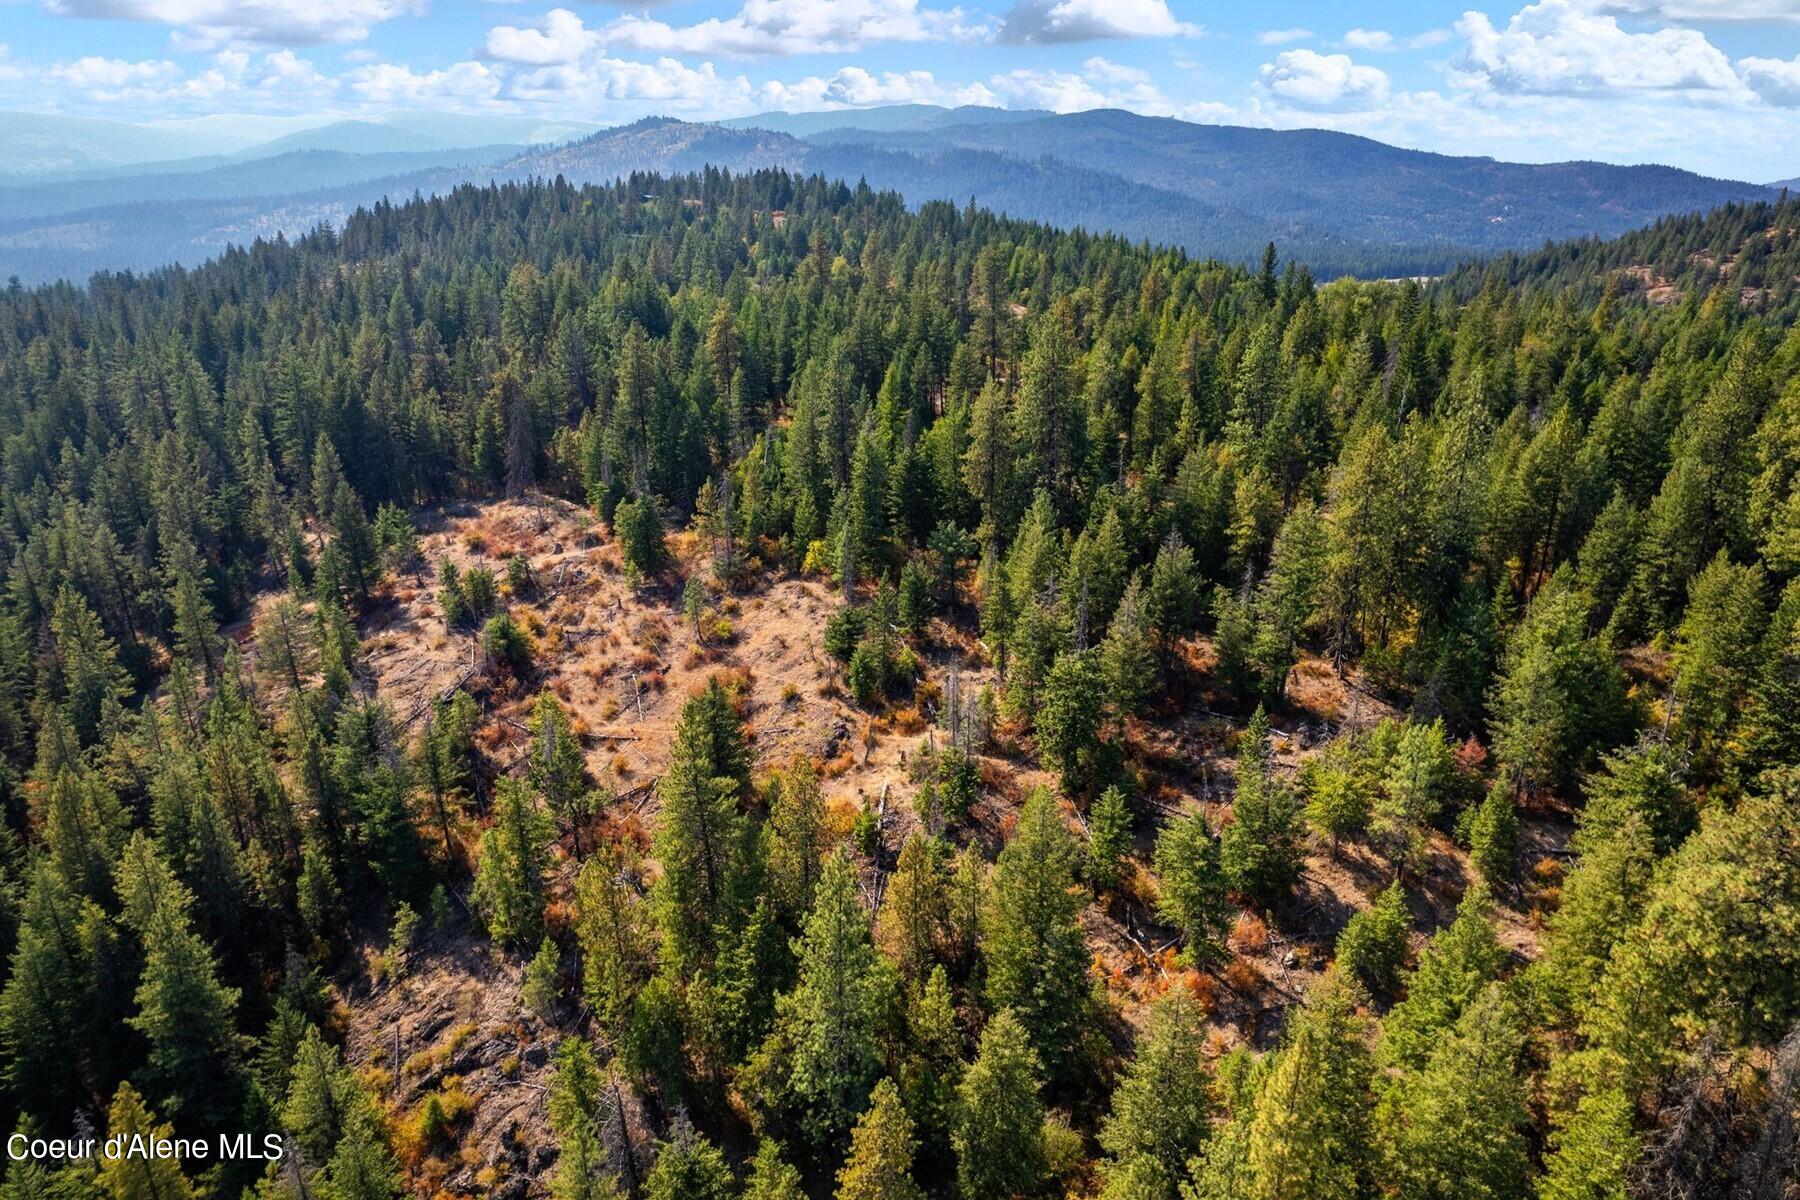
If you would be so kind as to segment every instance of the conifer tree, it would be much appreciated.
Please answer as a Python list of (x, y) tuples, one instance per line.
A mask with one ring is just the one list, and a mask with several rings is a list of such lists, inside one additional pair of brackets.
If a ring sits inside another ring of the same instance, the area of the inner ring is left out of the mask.
[(1519, 830), (1517, 813), (1508, 789), (1497, 782), (1485, 795), (1476, 812), (1470, 828), (1470, 861), (1491, 889), (1510, 883), (1514, 874), (1514, 861)]
[(1107, 891), (1117, 886), (1122, 875), (1124, 859), (1131, 846), (1132, 816), (1123, 788), (1113, 785), (1104, 790), (1094, 802), (1089, 811), (1089, 835), (1086, 858), (1085, 874), (1097, 891)]
[(1163, 1185), (1157, 1195), (1172, 1196), (1176, 1184), (1186, 1178), (1188, 1164), (1200, 1151), (1210, 1131), (1212, 1106), (1201, 1058), (1205, 1033), (1203, 1016), (1195, 999), (1179, 984), (1164, 993), (1152, 1009), (1149, 1022), (1112, 1097), (1110, 1110), (1098, 1137), (1109, 1157), (1109, 1187), (1113, 1175), (1130, 1173), (1132, 1163), (1141, 1157), (1155, 1161)]
[(547, 863), (548, 823), (543, 813), (535, 807), (530, 793), (516, 781), (503, 780), (499, 788), (495, 825), (482, 836), (478, 853), (478, 868), (470, 899), (494, 940), (516, 946), (529, 946), (539, 936), (542, 927), (543, 875)]
[(630, 865), (621, 850), (611, 845), (602, 847), (585, 863), (577, 880), (576, 933), (582, 952), (584, 994), (594, 1011), (599, 1027), (615, 1040), (626, 1030), (637, 995), (652, 971), (651, 933), (646, 914), (630, 877)]
[(891, 1079), (884, 1079), (873, 1089), (868, 1110), (861, 1116), (852, 1132), (848, 1156), (837, 1176), (837, 1200), (921, 1200), (924, 1194), (910, 1177), (917, 1145), (912, 1130), (912, 1122)]
[(735, 856), (741, 845), (738, 799), (748, 788), (748, 755), (740, 723), (721, 685), (715, 680), (684, 706), (675, 734), (669, 768), (658, 787), (663, 804), (652, 849), (664, 872), (652, 896), (657, 919), (663, 934), (665, 958), (686, 972), (710, 961), (716, 950), (715, 924), (725, 917), (724, 907)]
[(1336, 945), (1336, 965), (1338, 970), (1378, 995), (1391, 995), (1397, 986), (1407, 953), (1411, 919), (1402, 885), (1396, 880), (1383, 890), (1373, 907), (1353, 913), (1338, 937)]
[(1283, 899), (1298, 879), (1300, 868), (1298, 836), (1299, 805), (1291, 789), (1273, 775), (1269, 720), (1260, 705), (1241, 736), (1236, 775), (1237, 790), (1229, 824), (1220, 832), (1220, 862), (1229, 887), (1261, 904), (1271, 905)]
[(1539, 1200), (1612, 1200), (1629, 1194), (1630, 1169), (1642, 1147), (1634, 1126), (1633, 1106), (1619, 1090), (1605, 1088), (1584, 1093), (1571, 1111), (1560, 1114), (1550, 1135), (1550, 1153), (1546, 1156), (1544, 1173), (1536, 1180), (1535, 1193)]
[(1333, 973), (1314, 986), (1303, 1004), (1290, 1015), (1282, 1046), (1257, 1092), (1245, 1150), (1243, 1195), (1261, 1200), (1300, 1196), (1347, 1200), (1366, 1193), (1372, 1163), (1369, 1138), (1371, 1065), (1364, 1044), (1363, 1021), (1356, 1014), (1355, 987)]
[(780, 1147), (775, 1141), (764, 1137), (751, 1161), (749, 1173), (741, 1200), (806, 1200), (799, 1171), (782, 1157)]
[(1027, 1034), (1031, 1046), (1053, 1075), (1060, 1074), (1083, 1030), (1093, 1001), (1086, 970), (1088, 957), (1078, 917), (1083, 898), (1074, 889), (1074, 845), (1050, 792), (1039, 789), (1027, 796), (1012, 839), (1000, 853), (993, 875), (987, 909), (982, 922), (982, 951), (986, 964), (987, 999), (997, 1009), (1010, 1009)]
[(892, 982), (885, 965), (871, 944), (868, 918), (857, 899), (850, 861), (841, 853), (826, 860), (814, 905), (797, 944), (798, 980), (792, 992), (780, 997), (778, 1022), (792, 1048), (788, 1086), (809, 1130), (821, 1143), (847, 1132), (864, 1108), (881, 1067), (878, 1034)]
[(365, 1104), (352, 1113), (327, 1167), (321, 1193), (330, 1200), (399, 1200), (403, 1193), (402, 1177), (391, 1152), (383, 1139), (373, 1111)]
[(1233, 910), (1226, 897), (1226, 880), (1220, 864), (1219, 848), (1202, 814), (1192, 813), (1175, 818), (1159, 833), (1154, 854), (1160, 893), (1158, 911), (1161, 918), (1182, 930), (1184, 938), (1183, 959), (1192, 966), (1213, 964), (1225, 955), (1223, 941)]
[(825, 808), (817, 775), (808, 759), (798, 759), (790, 768), (773, 776), (768, 785), (769, 822), (769, 864), (772, 892), (784, 912), (798, 917), (810, 910), (826, 847)]
[(1391, 1011), (1383, 1026), (1380, 1053), (1383, 1062), (1418, 1069), (1427, 1064), (1435, 1045), (1496, 975), (1506, 954), (1497, 940), (1489, 914), (1492, 900), (1484, 885), (1476, 884), (1463, 896), (1454, 921), (1431, 940), (1405, 981), (1406, 998)]
[(1034, 721), (1041, 760), (1046, 769), (1059, 772), (1065, 792), (1080, 791), (1093, 776), (1102, 747), (1100, 736), (1103, 713), (1104, 677), (1095, 651), (1063, 653), (1049, 668)]
[(620, 1194), (607, 1166), (607, 1154), (599, 1129), (604, 1084), (588, 1043), (570, 1036), (558, 1045), (554, 1058), (554, 1073), (546, 1104), (559, 1151), (556, 1172), (550, 1188), (554, 1200), (614, 1200)]
[(957, 1160), (957, 1189), (967, 1200), (1029, 1194), (1039, 1186), (1048, 1170), (1044, 1145), (1044, 1109), (1039, 1096), (1041, 1067), (1025, 1027), (1009, 1009), (1002, 1009), (989, 1023), (982, 1036), (978, 1053), (959, 1086), (960, 1110), (953, 1139)]
[(920, 986), (935, 965), (941, 932), (947, 917), (948, 880), (943, 869), (944, 853), (941, 843), (915, 831), (904, 846), (885, 894), (877, 925), (878, 938), (895, 963), (903, 982), (914, 987)]
[(110, 1200), (189, 1200), (194, 1194), (178, 1159), (153, 1155), (143, 1142), (170, 1139), (175, 1133), (172, 1125), (158, 1123), (139, 1095), (127, 1084), (121, 1084), (108, 1111), (106, 1146), (118, 1146), (122, 1153), (100, 1158), (98, 1182)]
[(146, 1092), (165, 1110), (190, 1128), (217, 1129), (235, 1113), (242, 1046), (233, 1022), (239, 991), (221, 985), (212, 952), (190, 925), (191, 898), (156, 855), (147, 838), (139, 832), (121, 860), (119, 889), (127, 910), (126, 919), (141, 940), (145, 963), (134, 997), (138, 1011), (129, 1024), (147, 1040), (149, 1049), (142, 1077)]
[(1150, 614), (1144, 597), (1141, 573), (1132, 578), (1125, 590), (1099, 649), (1108, 699), (1121, 716), (1139, 715), (1152, 692), (1156, 679), (1155, 645)]
[(1402, 1076), (1382, 1098), (1377, 1121), (1382, 1153), (1381, 1173), (1395, 1193), (1435, 1200), (1468, 1197), (1492, 1200), (1524, 1194), (1529, 1159), (1522, 1129), (1528, 1119), (1526, 1085), (1517, 1067), (1527, 1036), (1517, 1005), (1500, 984), (1489, 984), (1464, 1010), (1451, 1033), (1436, 1044), (1426, 1065), (1418, 1072)]
[(644, 1182), (645, 1200), (733, 1200), (735, 1190), (730, 1169), (722, 1153), (703, 1136), (695, 1131), (685, 1115), (680, 1114), (669, 1137), (658, 1143), (656, 1163)]
[(572, 832), (574, 852), (579, 859), (582, 855), (581, 827), (593, 807), (593, 795), (589, 787), (584, 754), (569, 719), (553, 693), (546, 691), (539, 694), (531, 723), (534, 743), (527, 770), (528, 777), (549, 812)]
[(1529, 788), (1549, 786), (1586, 763), (1591, 756), (1619, 736), (1619, 726), (1630, 718), (1617, 665), (1608, 646), (1586, 635), (1587, 609), (1570, 575), (1563, 570), (1537, 594), (1509, 640), (1499, 675), (1489, 693), (1496, 756)]

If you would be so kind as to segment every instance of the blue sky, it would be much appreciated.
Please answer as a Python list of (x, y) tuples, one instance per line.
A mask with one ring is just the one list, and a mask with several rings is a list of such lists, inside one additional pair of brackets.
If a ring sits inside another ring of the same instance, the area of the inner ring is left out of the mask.
[(1481, 0), (1456, 3), (1218, 3), (1202, 0), (668, 0), (646, 6), (551, 0), (0, 0), (0, 108), (141, 121), (195, 120), (245, 132), (403, 108), (555, 117), (608, 124), (654, 113), (700, 118), (916, 101), (1077, 110), (1108, 105), (1198, 121), (1349, 130), (1411, 147), (1533, 161), (1572, 158), (1671, 163), (1714, 174), (1761, 180), (1800, 175), (1800, 0)]

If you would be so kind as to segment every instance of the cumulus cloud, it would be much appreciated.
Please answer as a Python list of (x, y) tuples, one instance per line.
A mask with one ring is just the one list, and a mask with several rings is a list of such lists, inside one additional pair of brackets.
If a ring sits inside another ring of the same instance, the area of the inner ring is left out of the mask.
[(238, 42), (297, 45), (363, 40), (375, 25), (410, 12), (422, 11), (424, 0), (334, 0), (330, 3), (308, 0), (48, 0), (48, 10), (61, 15), (155, 23), (175, 27), (188, 47), (211, 47)]
[(1177, 20), (1164, 0), (1018, 0), (1002, 20), (999, 40), (1019, 44), (1055, 44), (1107, 39), (1200, 36), (1200, 27)]
[(936, 41), (976, 36), (984, 30), (970, 23), (961, 9), (922, 8), (918, 0), (747, 0), (739, 12), (728, 18), (712, 18), (689, 25), (675, 25), (639, 14), (622, 16), (605, 26), (604, 35), (608, 46), (661, 54), (716, 55), (740, 59), (824, 52), (853, 52), (873, 43)]
[(439, 70), (419, 72), (403, 64), (383, 62), (353, 69), (340, 77), (344, 86), (357, 98), (378, 106), (437, 107), (464, 109), (489, 106), (500, 97), (503, 79), (493, 67), (480, 62), (464, 61)]
[(1800, 108), (1800, 57), (1789, 60), (1754, 57), (1748, 57), (1738, 61), (1738, 66), (1746, 83), (1762, 100), (1777, 107)]
[(1596, 14), (1566, 0), (1542, 0), (1514, 14), (1505, 29), (1497, 29), (1485, 15), (1471, 10), (1455, 26), (1467, 44), (1453, 76), (1461, 85), (1519, 95), (1581, 95), (1647, 91), (1743, 94), (1744, 88), (1728, 57), (1697, 30), (1669, 26), (1640, 33), (1624, 29), (1615, 17)]
[(1280, 53), (1275, 61), (1261, 67), (1259, 84), (1267, 94), (1284, 103), (1308, 110), (1322, 110), (1371, 107), (1385, 100), (1389, 91), (1389, 77), (1380, 69), (1356, 63), (1346, 54), (1325, 55), (1305, 48)]
[(1288, 28), (1263, 31), (1257, 34), (1256, 40), (1260, 45), (1269, 46), (1290, 44), (1296, 42), (1309, 40), (1314, 36), (1311, 31), (1303, 28)]
[(581, 18), (568, 9), (555, 9), (548, 13), (538, 27), (497, 26), (489, 30), (485, 42), (485, 53), (493, 59), (523, 64), (546, 65), (574, 62), (600, 43), (598, 35), (586, 29)]
[(769, 81), (759, 91), (767, 107), (788, 111), (830, 110), (890, 104), (923, 103), (946, 105), (993, 105), (998, 101), (995, 93), (982, 83), (962, 84), (940, 81), (929, 71), (884, 72), (879, 75), (851, 65), (827, 77), (813, 76), (791, 82)]

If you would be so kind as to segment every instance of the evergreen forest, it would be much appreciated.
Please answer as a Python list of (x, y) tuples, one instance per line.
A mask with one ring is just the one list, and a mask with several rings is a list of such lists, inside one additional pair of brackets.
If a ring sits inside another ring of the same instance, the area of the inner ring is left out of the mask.
[[(28, 1137), (179, 1136), (215, 1153), (3, 1161), (4, 1200), (599, 1200), (1011, 1200), (1450, 1200), (1792, 1197), (1800, 1174), (1800, 201), (1733, 206), (1626, 237), (1471, 265), (1438, 282), (1319, 282), (1270, 246), (1257, 269), (794, 174), (704, 172), (591, 186), (517, 182), (380, 205), (294, 241), (256, 242), (201, 265), (4, 292), (0, 330), (0, 1129)], [(217, 1152), (239, 1134), (282, 1136), (278, 1161)]]

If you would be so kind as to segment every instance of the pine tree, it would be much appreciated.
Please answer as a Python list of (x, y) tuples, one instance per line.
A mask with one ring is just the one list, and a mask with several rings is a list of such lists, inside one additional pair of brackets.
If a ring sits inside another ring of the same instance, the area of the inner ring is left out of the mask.
[(1157, 1163), (1164, 1185), (1159, 1194), (1172, 1196), (1175, 1183), (1186, 1178), (1188, 1163), (1200, 1151), (1210, 1131), (1212, 1106), (1201, 1058), (1206, 1028), (1199, 1005), (1179, 984), (1158, 999), (1132, 1059), (1113, 1094), (1110, 1110), (1098, 1138), (1110, 1158), (1109, 1177), (1128, 1172), (1133, 1161), (1146, 1157)]
[(785, 913), (798, 917), (810, 910), (827, 842), (825, 826), (826, 811), (817, 775), (808, 759), (798, 759), (790, 768), (773, 776), (767, 787), (769, 810), (769, 865), (772, 893)]
[(664, 935), (664, 958), (686, 972), (708, 963), (716, 951), (715, 925), (730, 916), (723, 910), (735, 856), (741, 844), (738, 800), (748, 789), (748, 756), (740, 723), (721, 685), (715, 680), (684, 706), (677, 726), (668, 770), (658, 786), (663, 805), (651, 851), (664, 870), (652, 897), (658, 923)]
[(735, 1191), (730, 1169), (722, 1153), (694, 1129), (683, 1114), (678, 1117), (669, 1137), (659, 1143), (656, 1161), (645, 1182), (644, 1193), (646, 1200), (733, 1200)]
[(1406, 979), (1406, 998), (1391, 1011), (1384, 1023), (1379, 1051), (1383, 1062), (1418, 1069), (1424, 1067), (1440, 1039), (1495, 976), (1504, 960), (1505, 950), (1498, 942), (1489, 915), (1492, 899), (1483, 885), (1475, 884), (1464, 895), (1452, 924), (1433, 938)]
[(922, 1200), (924, 1194), (912, 1180), (911, 1171), (917, 1145), (912, 1132), (912, 1123), (892, 1079), (884, 1079), (873, 1089), (870, 1105), (852, 1132), (848, 1157), (837, 1175), (837, 1200)]
[(916, 832), (908, 838), (885, 893), (877, 924), (877, 937), (894, 962), (903, 981), (910, 986), (920, 986), (936, 964), (938, 946), (947, 917), (948, 881), (944, 869), (944, 849), (940, 842)]
[(1219, 848), (1202, 814), (1194, 813), (1177, 817), (1158, 834), (1154, 858), (1161, 892), (1157, 910), (1162, 919), (1182, 930), (1184, 938), (1183, 960), (1199, 967), (1219, 961), (1225, 954), (1223, 940), (1234, 910), (1226, 898), (1226, 882), (1220, 863)]
[(1539, 592), (1508, 642), (1500, 673), (1490, 692), (1495, 752), (1501, 764), (1512, 769), (1528, 788), (1551, 786), (1618, 737), (1620, 723), (1630, 718), (1617, 665), (1608, 646), (1586, 636), (1586, 605), (1565, 569)]
[(1508, 789), (1497, 783), (1486, 794), (1476, 812), (1471, 828), (1470, 861), (1491, 889), (1510, 883), (1513, 877), (1519, 827), (1517, 813)]
[(570, 829), (577, 858), (582, 856), (581, 828), (593, 807), (593, 795), (588, 783), (585, 757), (568, 717), (552, 692), (541, 692), (535, 704), (531, 726), (534, 742), (526, 774), (547, 809), (558, 821)]
[(57, 596), (50, 627), (54, 643), (58, 690), (68, 721), (82, 744), (91, 744), (99, 730), (102, 712), (109, 702), (123, 701), (131, 692), (129, 678), (118, 662), (117, 648), (86, 601), (73, 588), (65, 585)]
[(1117, 887), (1122, 876), (1125, 858), (1131, 848), (1132, 830), (1132, 815), (1123, 789), (1114, 784), (1102, 792), (1092, 805), (1089, 812), (1089, 832), (1085, 870), (1088, 879), (1097, 891), (1105, 892)]
[(299, 1046), (291, 1069), (291, 1078), (280, 1115), (282, 1125), (304, 1171), (324, 1167), (345, 1133), (355, 1110), (364, 1097), (352, 1072), (342, 1064), (338, 1052), (324, 1041), (316, 1028), (309, 1028)]
[(554, 1071), (547, 1101), (550, 1122), (559, 1150), (556, 1173), (550, 1187), (553, 1200), (615, 1200), (620, 1194), (607, 1165), (607, 1152), (599, 1130), (604, 1084), (589, 1045), (573, 1036), (560, 1042), (554, 1055)]
[(1370, 836), (1384, 847), (1390, 859), (1401, 873), (1421, 869), (1428, 849), (1427, 827), (1443, 806), (1453, 764), (1441, 719), (1428, 724), (1408, 723), (1401, 727), (1370, 816)]
[(498, 789), (495, 825), (483, 835), (479, 846), (477, 872), (470, 898), (492, 938), (516, 947), (529, 945), (542, 933), (543, 881), (550, 833), (545, 815), (535, 807), (530, 793), (515, 781), (503, 780)]
[(1290, 787), (1273, 775), (1269, 720), (1259, 705), (1241, 738), (1236, 773), (1237, 789), (1229, 823), (1221, 830), (1220, 863), (1229, 887), (1263, 905), (1273, 905), (1285, 897), (1299, 877), (1301, 863), (1298, 839), (1299, 805)]
[(1634, 1126), (1634, 1108), (1623, 1094), (1611, 1088), (1584, 1093), (1571, 1112), (1561, 1113), (1549, 1137), (1551, 1152), (1546, 1156), (1544, 1173), (1536, 1181), (1535, 1194), (1539, 1200), (1617, 1200), (1628, 1195), (1629, 1172), (1641, 1148)]
[(846, 1133), (864, 1108), (880, 1070), (878, 1035), (892, 980), (871, 943), (868, 919), (857, 899), (850, 861), (841, 852), (826, 861), (815, 903), (796, 946), (799, 978), (792, 992), (780, 997), (778, 1022), (792, 1048), (788, 1086), (810, 1132), (822, 1143)]
[(118, 1145), (123, 1152), (115, 1156), (101, 1156), (98, 1181), (110, 1200), (189, 1200), (194, 1194), (178, 1160), (151, 1155), (140, 1150), (133, 1151), (134, 1139), (171, 1139), (175, 1133), (172, 1125), (158, 1123), (139, 1095), (127, 1084), (121, 1084), (109, 1108), (106, 1146)]
[(1127, 586), (1099, 650), (1105, 677), (1107, 698), (1121, 716), (1139, 715), (1152, 692), (1156, 679), (1155, 647), (1150, 615), (1144, 598), (1141, 572)]
[(750, 1162), (750, 1172), (743, 1191), (742, 1200), (806, 1200), (800, 1172), (781, 1157), (780, 1145), (766, 1137), (759, 1143), (757, 1152)]
[(1093, 999), (1087, 976), (1088, 955), (1078, 916), (1084, 900), (1074, 888), (1074, 846), (1051, 793), (1038, 789), (1027, 797), (1012, 838), (998, 857), (982, 929), (988, 1000), (997, 1009), (1011, 1009), (1028, 1036), (1030, 1044), (1054, 1077), (1061, 1073), (1085, 1027)]
[(1528, 1158), (1523, 1129), (1528, 1119), (1526, 1084), (1518, 1068), (1527, 1033), (1516, 1005), (1499, 984), (1488, 984), (1458, 1018), (1453, 1032), (1439, 1041), (1422, 1070), (1402, 1077), (1384, 1096), (1377, 1116), (1383, 1175), (1394, 1193), (1434, 1200), (1465, 1197), (1493, 1200), (1525, 1194)]
[(146, 1092), (165, 1110), (191, 1128), (218, 1129), (234, 1114), (239, 1095), (241, 1044), (232, 1020), (239, 993), (220, 984), (212, 952), (190, 925), (191, 898), (157, 856), (142, 832), (127, 849), (120, 868), (119, 889), (127, 910), (126, 919), (141, 939), (145, 963), (134, 997), (138, 1011), (129, 1023), (150, 1045), (142, 1077)]
[(1339, 935), (1336, 944), (1336, 964), (1338, 969), (1377, 995), (1391, 995), (1397, 987), (1408, 950), (1411, 919), (1402, 885), (1396, 879), (1383, 891), (1372, 908), (1359, 911), (1352, 915)]
[(621, 850), (609, 845), (601, 848), (582, 868), (576, 887), (576, 933), (582, 951), (584, 995), (593, 1009), (599, 1028), (616, 1041), (626, 1030), (637, 995), (652, 971), (652, 942), (646, 914), (630, 875), (630, 864)]
[(1046, 676), (1035, 718), (1035, 729), (1040, 755), (1045, 769), (1059, 772), (1065, 793), (1081, 790), (1093, 777), (1102, 746), (1100, 734), (1103, 717), (1104, 679), (1097, 653), (1090, 651), (1065, 653), (1056, 659)]
[(330, 1159), (321, 1193), (328, 1200), (399, 1200), (403, 1193), (401, 1174), (391, 1152), (383, 1139), (374, 1114), (366, 1103), (352, 1113), (347, 1122), (344, 1133)]
[(959, 1088), (960, 1108), (953, 1139), (957, 1161), (958, 1191), (968, 1200), (1029, 1194), (1037, 1189), (1048, 1169), (1044, 1145), (1044, 1109), (1039, 1096), (1041, 1067), (1026, 1028), (1008, 1008), (1000, 1010), (983, 1033), (975, 1062), (969, 1067)]
[(1302, 1005), (1291, 1013), (1280, 1051), (1258, 1089), (1247, 1135), (1243, 1194), (1256, 1200), (1279, 1200), (1295, 1196), (1347, 1199), (1365, 1194), (1371, 1163), (1369, 1132), (1371, 1063), (1364, 1045), (1363, 1020), (1357, 1016), (1355, 987), (1332, 973), (1314, 987)]

